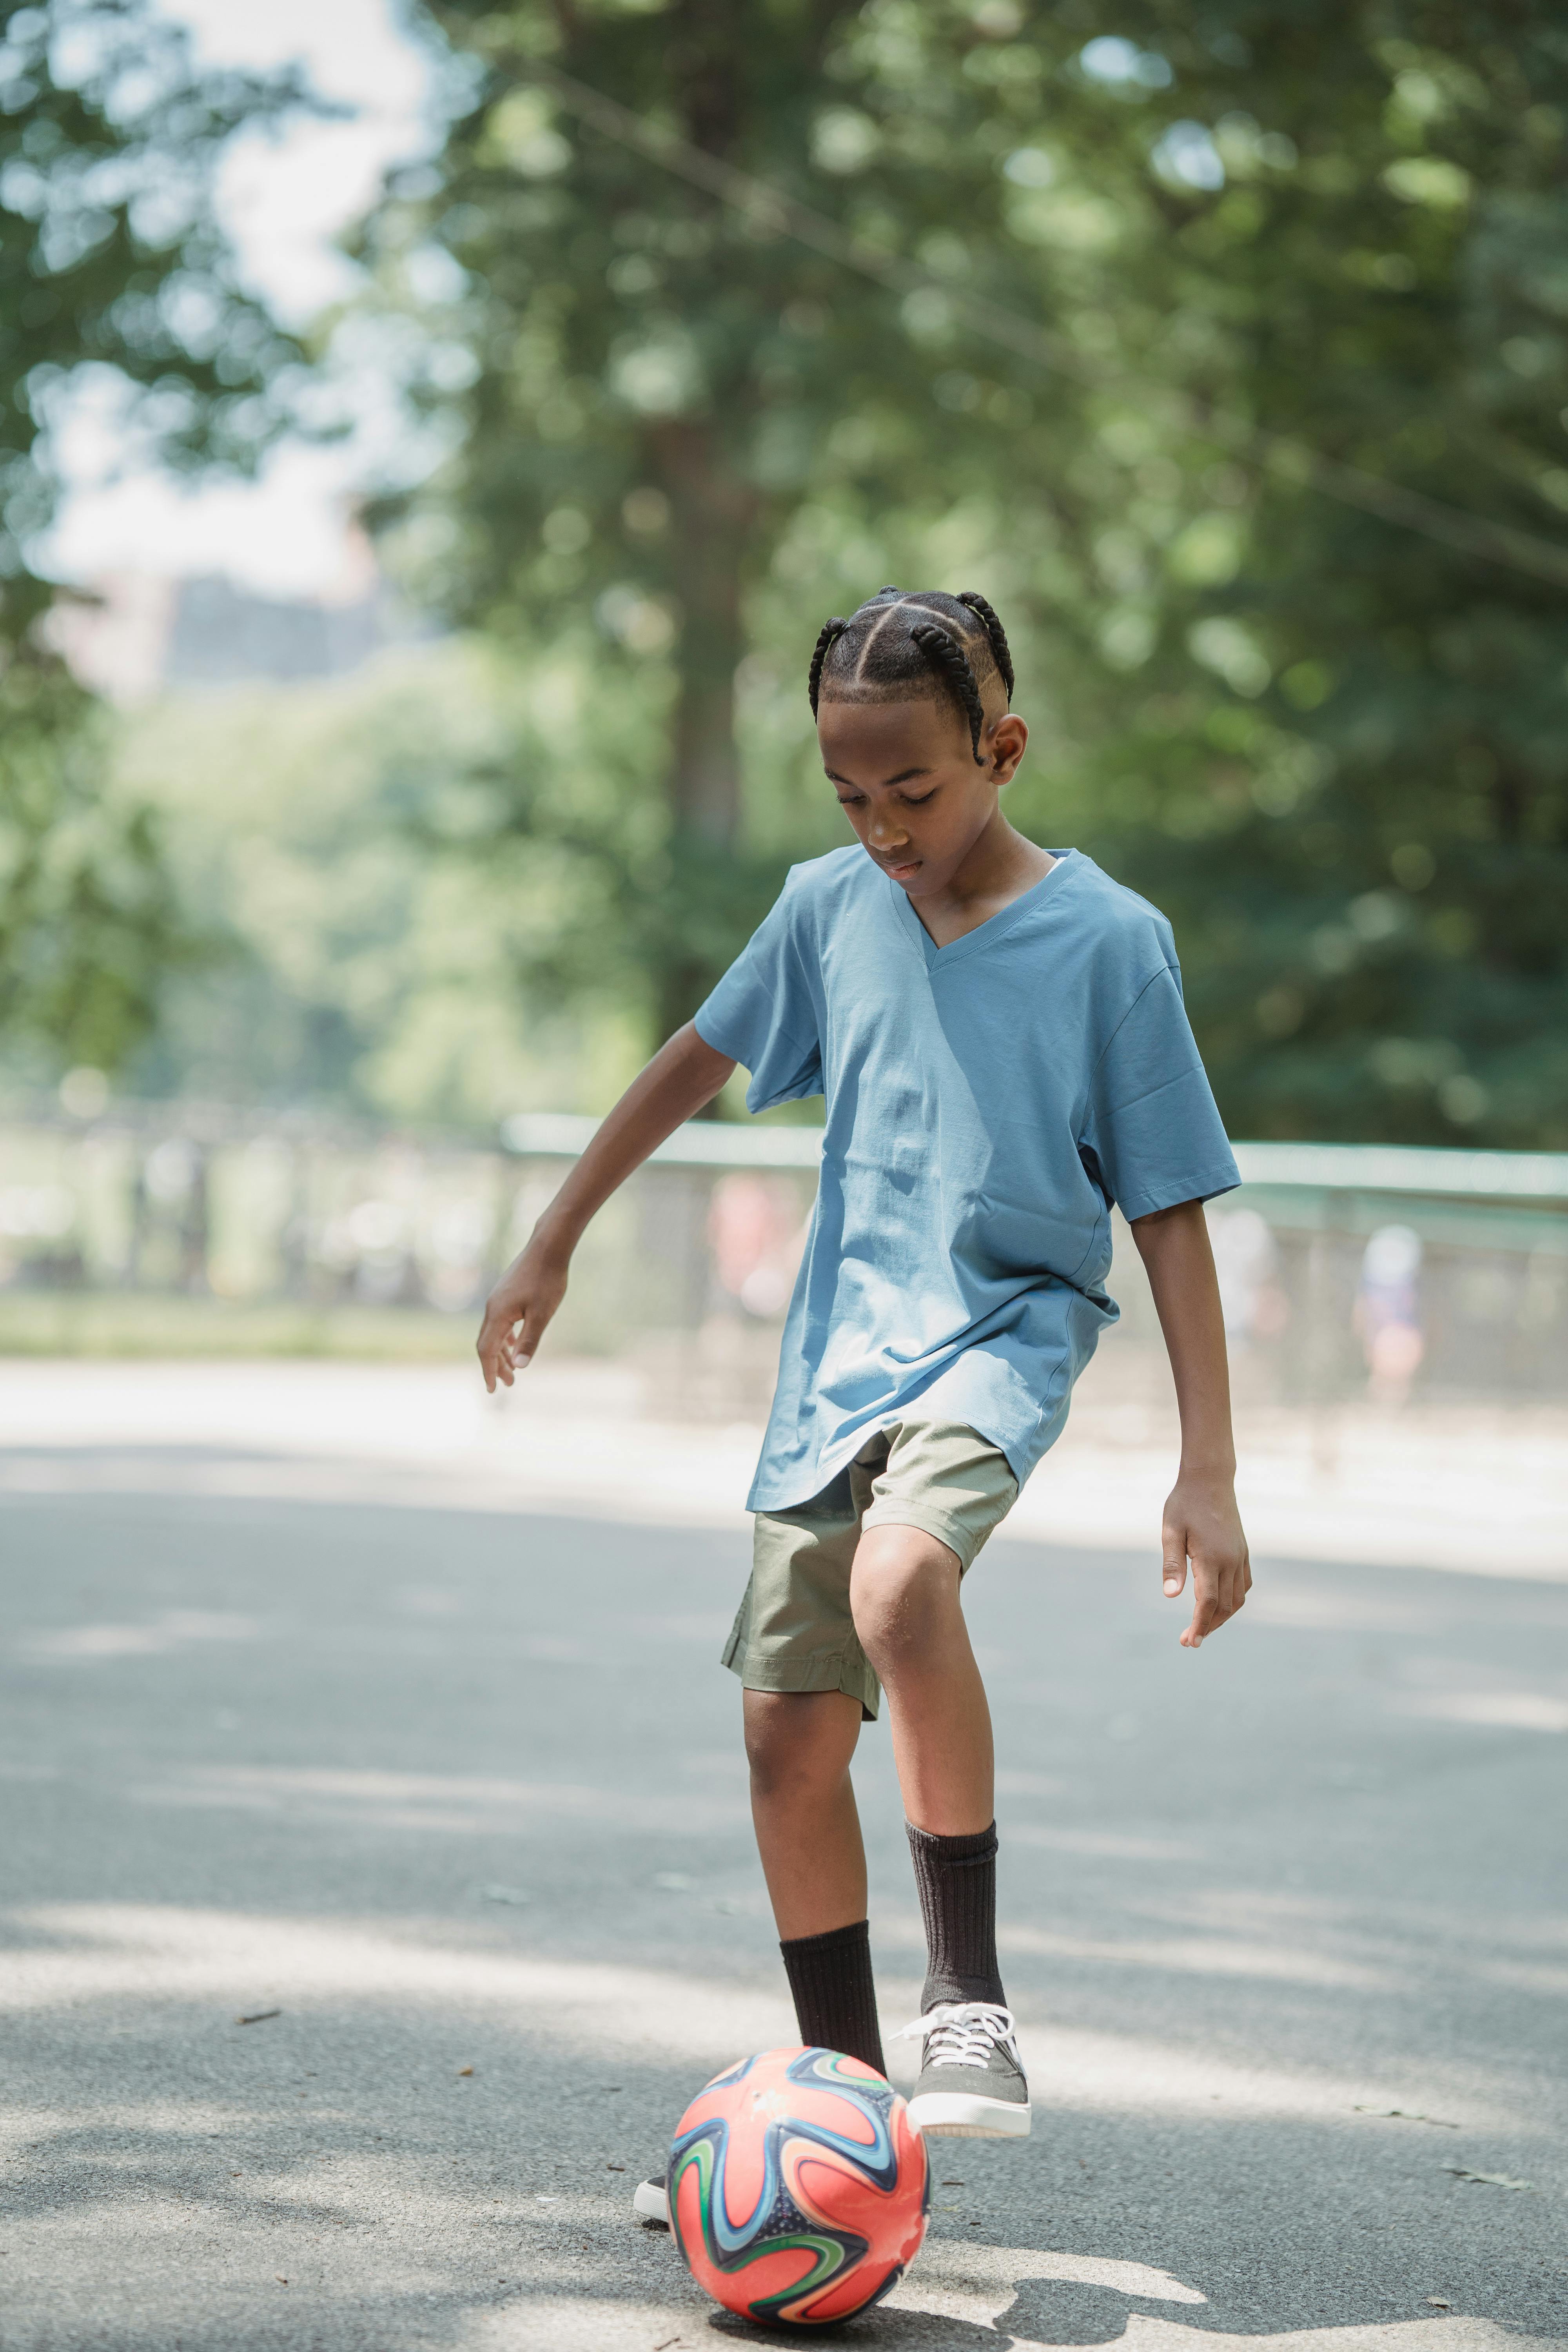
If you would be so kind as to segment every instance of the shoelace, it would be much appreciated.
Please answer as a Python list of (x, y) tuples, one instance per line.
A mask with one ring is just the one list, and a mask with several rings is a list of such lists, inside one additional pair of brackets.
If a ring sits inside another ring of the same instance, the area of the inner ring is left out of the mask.
[(987, 2066), (992, 2047), (1000, 2044), (1016, 2057), (1014, 2014), (1005, 2006), (987, 2003), (941, 2003), (913, 2022), (898, 2031), (890, 2039), (924, 2038), (923, 2066)]

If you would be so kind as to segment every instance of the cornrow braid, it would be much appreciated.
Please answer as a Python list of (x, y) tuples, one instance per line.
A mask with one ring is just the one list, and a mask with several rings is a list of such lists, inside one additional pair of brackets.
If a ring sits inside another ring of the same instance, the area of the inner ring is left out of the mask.
[(880, 702), (935, 697), (952, 703), (969, 725), (977, 761), (984, 719), (983, 692), (989, 696), (994, 675), (1011, 698), (1013, 667), (1003, 625), (985, 600), (972, 593), (962, 599), (943, 590), (904, 591), (887, 583), (847, 621), (835, 615), (821, 632), (810, 662), (808, 683), (814, 713), (822, 698)]
[(944, 628), (934, 624), (922, 624), (910, 628), (910, 636), (934, 667), (943, 673), (968, 719), (974, 761), (984, 765), (979, 747), (984, 715), (979, 689), (968, 656), (955, 637)]
[(1014, 692), (1015, 674), (1006, 635), (1001, 620), (986, 598), (978, 592), (961, 592), (956, 600), (973, 613), (984, 625), (1010, 703)]
[(835, 640), (846, 631), (849, 625), (845, 617), (836, 616), (828, 619), (820, 632), (811, 658), (808, 677), (808, 693), (814, 717), (817, 714), (823, 666), (829, 649)]

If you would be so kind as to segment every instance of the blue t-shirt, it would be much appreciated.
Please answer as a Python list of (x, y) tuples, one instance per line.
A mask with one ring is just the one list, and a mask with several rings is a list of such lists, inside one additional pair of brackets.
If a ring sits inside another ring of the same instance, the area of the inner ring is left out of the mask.
[(939, 950), (901, 889), (854, 845), (794, 868), (773, 909), (695, 1016), (700, 1036), (751, 1071), (750, 1110), (823, 1093), (826, 1121), (818, 1195), (783, 1339), (778, 1390), (747, 1507), (776, 1512), (814, 1497), (879, 1430), (912, 1407), (973, 1427), (1003, 1451), (1021, 1484), (1064, 1426), (1071, 1387), (1117, 1310), (1107, 1291), (1113, 1202), (1128, 1218), (1231, 1190), (1240, 1180), (1183, 1006), (1173, 935), (1163, 915), (1075, 851), (993, 918)]

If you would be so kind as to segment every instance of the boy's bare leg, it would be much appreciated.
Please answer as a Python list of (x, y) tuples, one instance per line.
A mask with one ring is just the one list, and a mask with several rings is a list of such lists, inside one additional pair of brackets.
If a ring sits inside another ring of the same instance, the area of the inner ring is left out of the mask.
[(849, 1769), (862, 1722), (860, 1702), (842, 1692), (778, 1693), (747, 1690), (743, 1694), (745, 1740), (751, 1773), (752, 1806), (757, 1842), (781, 1941), (821, 1935), (866, 1919), (867, 1879), (865, 1854)]
[(996, 1955), (993, 1741), (989, 1709), (960, 1604), (960, 1561), (949, 1548), (921, 1529), (889, 1524), (864, 1530), (857, 1548), (851, 1576), (851, 1605), (859, 1643), (884, 1685), (926, 1937), (928, 1963), (919, 2029), (923, 2055), (909, 2113), (923, 2134), (1026, 2137), (1031, 2123), (1028, 2090)]
[(856, 1549), (851, 1580), (851, 1606), (859, 1640), (887, 1694), (897, 1770), (908, 1820), (922, 1830), (943, 1835), (968, 1835), (988, 1830), (994, 1820), (994, 1747), (989, 1706), (962, 1611), (958, 1559), (949, 1548), (920, 1528), (889, 1525), (866, 1529)]

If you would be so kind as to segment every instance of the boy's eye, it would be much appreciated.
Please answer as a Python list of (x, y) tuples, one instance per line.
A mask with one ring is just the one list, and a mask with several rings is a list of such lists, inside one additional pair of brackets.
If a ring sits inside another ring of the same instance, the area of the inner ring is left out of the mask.
[(918, 795), (904, 793), (900, 795), (908, 807), (918, 807), (925, 805), (935, 794), (938, 787), (932, 787), (924, 793)]
[(866, 796), (862, 794), (847, 794), (839, 793), (837, 797), (839, 806), (847, 808), (862, 804)]

